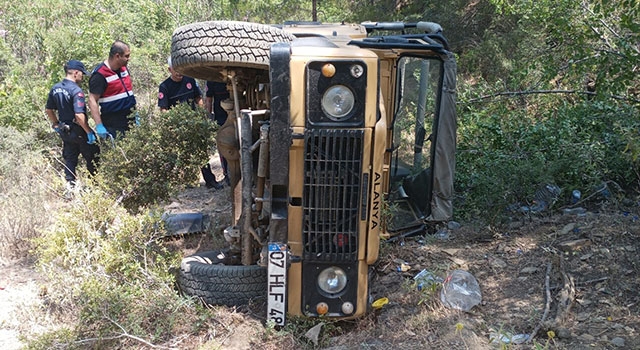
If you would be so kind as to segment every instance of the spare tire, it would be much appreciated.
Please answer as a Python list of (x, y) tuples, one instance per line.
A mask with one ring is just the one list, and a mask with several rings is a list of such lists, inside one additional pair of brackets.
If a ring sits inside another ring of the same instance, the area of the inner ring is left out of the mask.
[(239, 306), (247, 304), (250, 300), (259, 301), (266, 301), (267, 281), (267, 269), (256, 265), (245, 266), (241, 265), (224, 265), (223, 263), (228, 261), (220, 251), (208, 251), (194, 254), (182, 260), (178, 278), (178, 284), (182, 292), (187, 295), (199, 297), (206, 303), (214, 305)]
[(229, 21), (209, 21), (207, 22), (198, 22), (179, 27), (173, 32), (171, 47), (172, 66), (179, 72), (185, 75), (200, 79), (211, 80), (220, 80), (219, 72), (223, 68), (234, 67), (268, 69), (271, 44), (279, 42), (291, 42), (295, 36), (276, 27), (256, 23)]

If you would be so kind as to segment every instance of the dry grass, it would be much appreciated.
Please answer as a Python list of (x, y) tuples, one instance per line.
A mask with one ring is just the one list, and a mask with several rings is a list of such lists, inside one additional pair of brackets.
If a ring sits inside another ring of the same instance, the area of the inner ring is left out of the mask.
[(0, 149), (2, 153), (0, 160), (0, 222), (0, 258), (7, 259), (24, 258), (33, 247), (32, 239), (39, 235), (39, 231), (50, 223), (60, 204), (58, 192), (62, 194), (63, 182), (59, 175), (61, 171), (51, 166), (47, 156), (59, 157), (59, 149), (46, 150), (33, 141), (31, 135), (16, 132), (6, 128), (0, 128)]

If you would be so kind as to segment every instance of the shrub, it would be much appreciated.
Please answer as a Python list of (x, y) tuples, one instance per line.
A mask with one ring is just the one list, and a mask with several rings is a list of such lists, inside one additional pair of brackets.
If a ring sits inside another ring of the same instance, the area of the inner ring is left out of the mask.
[(48, 348), (56, 343), (71, 348), (128, 348), (148, 343), (168, 343), (179, 334), (205, 332), (209, 324), (202, 321), (204, 315), (210, 315), (191, 301), (181, 298), (173, 288), (174, 278), (170, 269), (179, 263), (179, 256), (165, 247), (161, 239), (165, 233), (159, 215), (153, 212), (133, 216), (116, 203), (115, 199), (97, 188), (87, 188), (75, 198), (75, 202), (69, 211), (58, 216), (54, 225), (45, 231), (39, 239), (37, 253), (40, 267), (50, 279), (47, 290), (47, 300), (68, 318), (75, 320), (74, 324), (65, 326), (72, 330), (70, 334), (63, 329), (31, 339), (31, 348)]
[(165, 113), (157, 115), (142, 113), (140, 126), (132, 129), (125, 138), (119, 139), (113, 144), (103, 140), (101, 147), (101, 163), (97, 182), (112, 196), (121, 198), (123, 205), (130, 210), (137, 211), (142, 207), (168, 199), (176, 190), (195, 183), (199, 179), (200, 169), (209, 159), (209, 151), (213, 147), (216, 124), (203, 117), (206, 111), (199, 109), (194, 111), (184, 104), (175, 107)]
[(47, 225), (56, 212), (56, 207), (51, 205), (51, 189), (56, 187), (56, 173), (44, 156), (45, 147), (35, 139), (31, 133), (22, 133), (11, 127), (0, 127), (0, 181), (0, 233), (0, 257), (24, 257), (32, 247), (31, 239), (38, 236), (38, 231)]
[(632, 107), (607, 103), (585, 101), (573, 104), (566, 103), (530, 117), (524, 109), (510, 109), (507, 103), (481, 109), (472, 108), (460, 113), (461, 122), (456, 171), (456, 189), (460, 200), (453, 206), (463, 218), (481, 217), (491, 221), (500, 221), (507, 214), (505, 209), (513, 204), (531, 205), (535, 192), (544, 184), (555, 184), (564, 190), (560, 199), (566, 199), (574, 188), (589, 193), (604, 182), (614, 181), (624, 189), (630, 189), (638, 179), (638, 173), (633, 171), (632, 159), (625, 154), (625, 149), (631, 145), (633, 130), (638, 130), (640, 123), (634, 116), (637, 112)]

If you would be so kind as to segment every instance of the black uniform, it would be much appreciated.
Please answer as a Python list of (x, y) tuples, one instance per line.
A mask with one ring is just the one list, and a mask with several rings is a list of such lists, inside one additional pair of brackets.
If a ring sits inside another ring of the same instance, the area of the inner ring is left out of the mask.
[(95, 144), (87, 144), (87, 135), (83, 128), (75, 123), (75, 114), (78, 113), (86, 114), (85, 96), (82, 90), (75, 82), (68, 79), (65, 79), (54, 85), (49, 94), (46, 104), (47, 109), (57, 110), (60, 127), (59, 133), (63, 141), (63, 145), (62, 156), (65, 162), (65, 177), (68, 182), (74, 183), (76, 178), (76, 168), (80, 153), (87, 163), (87, 169), (91, 175), (95, 175), (100, 152), (99, 147)]
[(195, 100), (198, 97), (202, 97), (202, 93), (195, 80), (191, 77), (183, 76), (182, 80), (179, 82), (174, 81), (171, 77), (168, 78), (160, 84), (158, 96), (158, 106), (163, 109), (169, 109), (179, 103), (185, 102), (189, 103), (192, 109), (196, 109)]
[[(212, 106), (213, 116), (218, 125), (221, 126), (226, 122), (228, 115), (226, 111), (221, 107), (221, 101), (228, 99), (230, 95), (224, 82), (219, 82), (207, 81), (206, 88), (206, 97), (211, 97), (213, 100)], [(228, 170), (228, 164), (226, 159), (220, 155), (220, 158), (223, 171), (224, 178), (227, 183), (229, 183)]]
[[(179, 103), (189, 103), (192, 109), (196, 109), (196, 104), (195, 102), (198, 97), (202, 98), (202, 93), (194, 78), (183, 76), (181, 81), (177, 82), (170, 77), (163, 81), (159, 86), (158, 99), (158, 106), (162, 109), (169, 109)], [(221, 186), (216, 180), (209, 163), (208, 163), (200, 169), (207, 188), (220, 188)]]
[(228, 116), (226, 111), (221, 107), (221, 101), (229, 98), (230, 95), (226, 87), (226, 83), (220, 82), (207, 81), (206, 88), (206, 97), (213, 97), (213, 111), (214, 117), (219, 126), (223, 125), (226, 121)]

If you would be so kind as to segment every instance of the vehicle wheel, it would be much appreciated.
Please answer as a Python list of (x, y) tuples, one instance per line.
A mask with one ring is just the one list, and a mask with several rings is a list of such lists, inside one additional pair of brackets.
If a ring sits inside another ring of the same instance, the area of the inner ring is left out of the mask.
[(229, 21), (209, 21), (207, 22), (198, 22), (179, 27), (173, 32), (171, 48), (172, 64), (175, 69), (185, 75), (200, 79), (213, 80), (220, 80), (219, 73), (222, 68), (229, 67), (268, 69), (271, 44), (278, 42), (288, 42), (293, 40), (294, 36), (276, 27), (256, 23)]
[(246, 304), (251, 300), (265, 300), (267, 287), (267, 269), (256, 265), (247, 266), (241, 265), (224, 265), (225, 260), (219, 257), (220, 251), (211, 251), (194, 254), (182, 260), (178, 278), (178, 285), (185, 294), (202, 298), (208, 304), (216, 305), (237, 306)]

